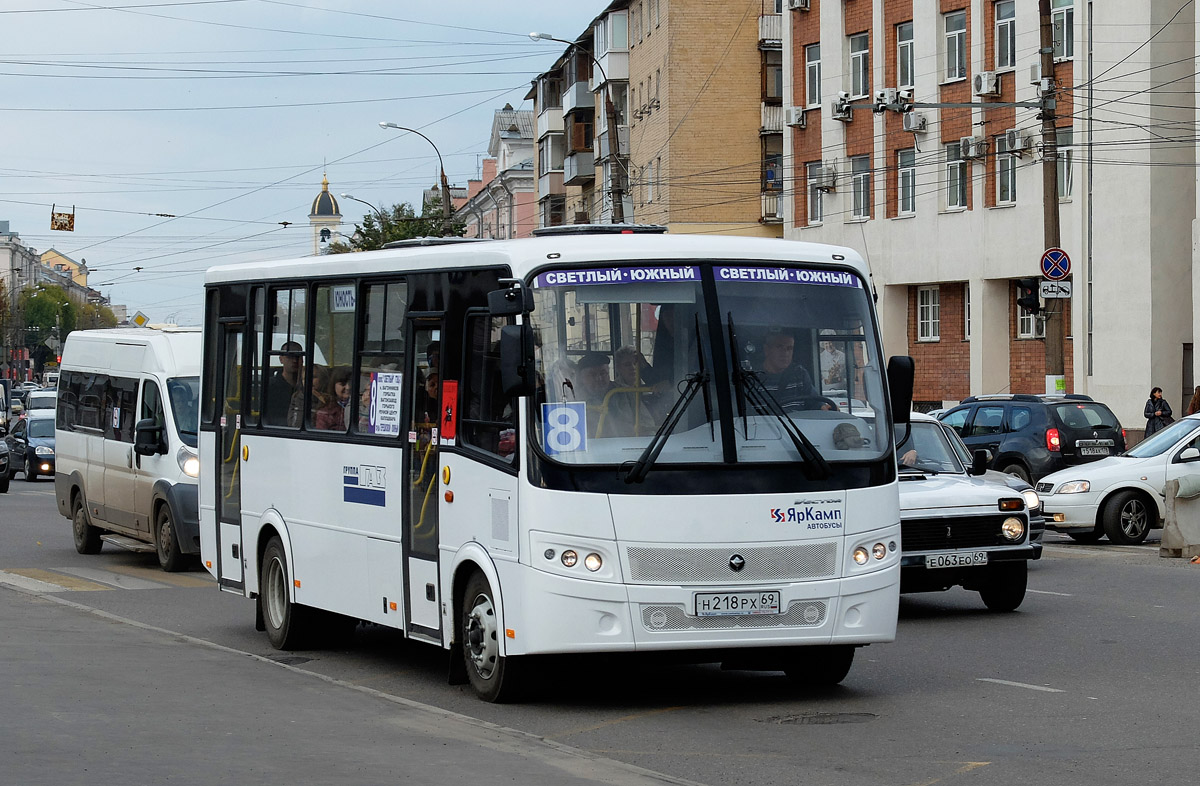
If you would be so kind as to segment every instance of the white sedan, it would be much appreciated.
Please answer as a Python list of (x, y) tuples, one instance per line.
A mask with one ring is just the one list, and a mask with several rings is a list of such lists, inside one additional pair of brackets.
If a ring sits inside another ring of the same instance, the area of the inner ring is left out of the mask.
[(1047, 529), (1064, 532), (1079, 542), (1095, 542), (1105, 535), (1116, 544), (1137, 544), (1144, 541), (1150, 529), (1161, 527), (1165, 511), (1165, 486), (1167, 481), (1188, 476), (1200, 477), (1200, 413), (1176, 421), (1122, 454), (1056, 472), (1041, 478), (1036, 487), (1044, 506)]

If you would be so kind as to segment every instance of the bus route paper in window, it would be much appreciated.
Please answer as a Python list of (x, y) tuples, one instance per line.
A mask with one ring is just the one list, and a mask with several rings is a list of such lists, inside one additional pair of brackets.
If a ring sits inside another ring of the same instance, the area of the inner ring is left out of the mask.
[(371, 378), (371, 399), (368, 420), (368, 433), (380, 435), (395, 436), (400, 435), (400, 425), (402, 374), (394, 372), (373, 372)]

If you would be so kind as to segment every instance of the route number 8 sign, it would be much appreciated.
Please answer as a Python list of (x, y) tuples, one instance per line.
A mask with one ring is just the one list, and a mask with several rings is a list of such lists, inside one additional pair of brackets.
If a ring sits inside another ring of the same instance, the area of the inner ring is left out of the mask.
[(542, 419), (543, 449), (549, 455), (587, 450), (586, 406), (584, 402), (542, 403)]

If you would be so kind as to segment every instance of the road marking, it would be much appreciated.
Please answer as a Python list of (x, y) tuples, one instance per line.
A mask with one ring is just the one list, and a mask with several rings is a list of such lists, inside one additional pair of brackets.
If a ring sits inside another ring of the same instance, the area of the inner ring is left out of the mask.
[(1031, 593), (1049, 595), (1064, 597), (1073, 597), (1073, 594), (1039, 590), (1027, 589), (1027, 592)]
[(66, 575), (50, 570), (27, 568), (25, 569), (9, 569), (7, 573), (24, 577), (45, 584), (50, 589), (40, 589), (39, 592), (86, 591), (111, 590), (112, 587), (86, 580), (82, 578)]
[(1064, 690), (1017, 682), (998, 679), (986, 678), (977, 678), (977, 681), (981, 681), (1010, 686), (1045, 692), (1057, 693), (1061, 692), (1065, 692)]
[(614, 725), (669, 712), (673, 712), (683, 708), (682, 706), (663, 708), (624, 716), (592, 725), (565, 731), (551, 735), (546, 735), (546, 739), (558, 739), (564, 737), (588, 732)]
[(177, 574), (167, 573), (157, 568), (150, 568), (134, 566), (111, 566), (110, 571), (134, 577), (139, 577), (154, 582), (159, 582), (176, 587), (191, 588), (210, 588), (215, 584), (215, 580), (207, 573), (203, 574), (205, 578), (181, 573)]
[(54, 570), (69, 574), (120, 589), (134, 590), (159, 589), (166, 587), (167, 585), (120, 574), (105, 570), (87, 568), (61, 567)]

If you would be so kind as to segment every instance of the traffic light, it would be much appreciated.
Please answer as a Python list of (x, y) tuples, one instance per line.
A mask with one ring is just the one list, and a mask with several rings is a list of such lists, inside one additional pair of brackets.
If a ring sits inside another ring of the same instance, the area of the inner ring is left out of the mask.
[(1023, 308), (1030, 313), (1035, 315), (1039, 313), (1041, 309), (1039, 294), (1039, 288), (1038, 279), (1034, 278), (1023, 278), (1016, 281), (1018, 292), (1017, 305)]

